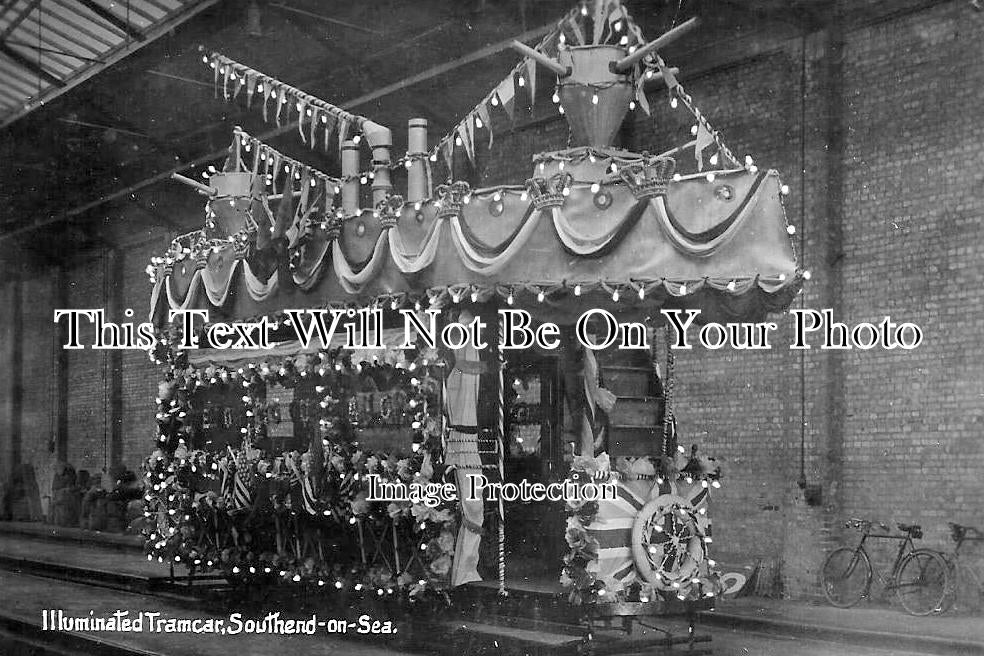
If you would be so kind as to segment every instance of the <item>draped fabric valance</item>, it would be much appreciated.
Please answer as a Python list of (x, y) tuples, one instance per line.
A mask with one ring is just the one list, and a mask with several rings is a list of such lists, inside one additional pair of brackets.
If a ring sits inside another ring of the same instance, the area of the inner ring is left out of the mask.
[(786, 308), (801, 284), (782, 202), (781, 184), (777, 172), (734, 171), (709, 178), (693, 177), (670, 183), (665, 195), (637, 195), (621, 181), (591, 187), (574, 185), (561, 199), (539, 204), (515, 187), (472, 192), (457, 212), (430, 200), (418, 208), (407, 203), (393, 222), (369, 210), (339, 221), (339, 225), (309, 229), (304, 237), (294, 238), (270, 271), (269, 253), (261, 265), (256, 254), (244, 256), (240, 244), (215, 245), (202, 256), (170, 262), (156, 281), (152, 296), (152, 317), (157, 324), (166, 321), (168, 308), (211, 308), (216, 318), (243, 318), (277, 313), (286, 308), (319, 307), (348, 302), (404, 305), (420, 299), (438, 304), (494, 295), (533, 312), (568, 313), (599, 305), (621, 310), (634, 306), (647, 311), (663, 306), (701, 309), (706, 320), (756, 320)]

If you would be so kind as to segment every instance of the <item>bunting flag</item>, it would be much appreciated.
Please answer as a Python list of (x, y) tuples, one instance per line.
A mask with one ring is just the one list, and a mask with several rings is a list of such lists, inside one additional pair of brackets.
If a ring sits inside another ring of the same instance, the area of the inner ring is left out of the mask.
[[(285, 235), (293, 245), (303, 232), (304, 223), (309, 222), (310, 214), (320, 207), (326, 213), (333, 207), (335, 197), (340, 193), (344, 180), (327, 175), (321, 171), (289, 157), (237, 127), (234, 133), (234, 141), (227, 163), (234, 162), (234, 170), (261, 173), (261, 168), (271, 176), (271, 192), (275, 194), (279, 188), (285, 194), (279, 206), (275, 235)], [(300, 192), (295, 209), (293, 203), (293, 193), (298, 186)], [(247, 162), (243, 156), (243, 149), (252, 155), (252, 162)], [(280, 210), (286, 213), (281, 216)]]
[(293, 458), (287, 457), (284, 461), (291, 474), (291, 487), (300, 486), (302, 502), (305, 510), (312, 515), (316, 515), (317, 513), (315, 506), (316, 497), (311, 484), (310, 478), (304, 475)]
[(656, 61), (657, 66), (668, 89), (672, 92), (679, 84), (673, 72), (665, 63), (661, 57), (657, 56)]
[[(515, 85), (517, 76), (521, 76), (528, 87), (531, 101), (535, 100), (537, 85), (537, 62), (530, 58), (523, 58), (498, 85), (471, 110), (434, 147), (427, 158), (431, 161), (437, 161), (438, 157), (443, 158), (450, 172), (452, 168), (454, 149), (459, 139), (470, 161), (475, 162), (475, 128), (488, 129), (488, 148), (494, 142), (490, 107), (501, 106), (512, 122), (514, 118), (516, 90)], [(595, 0), (593, 14), (591, 20), (593, 28), (592, 41), (588, 44), (585, 29), (588, 13), (588, 3), (572, 10), (559, 21), (541, 40), (533, 49), (552, 57), (556, 55), (567, 34), (572, 36), (577, 45), (586, 45), (608, 43), (639, 46), (647, 42), (641, 30), (618, 0)], [(651, 111), (643, 89), (643, 65), (639, 64), (635, 77), (637, 81), (636, 101), (647, 114)], [(476, 119), (482, 120), (480, 128)]]
[[(314, 145), (318, 130), (324, 130), (323, 141), (326, 152), (330, 146), (330, 136), (337, 125), (339, 129), (339, 153), (342, 142), (349, 137), (351, 128), (364, 135), (369, 146), (373, 147), (381, 126), (365, 117), (351, 113), (331, 103), (322, 100), (218, 53), (213, 52), (203, 56), (203, 61), (214, 69), (214, 83), (217, 97), (221, 79), (223, 98), (233, 101), (243, 85), (247, 87), (247, 106), (251, 106), (253, 93), (263, 93), (263, 121), (269, 121), (269, 102), (275, 103), (273, 118), (279, 128), (292, 119), (292, 112), (297, 111), (298, 132), (303, 143)], [(230, 94), (229, 84), (231, 79), (236, 85), (234, 93)], [(305, 131), (305, 120), (311, 123)]]
[(255, 76), (249, 75), (247, 78), (247, 108), (251, 108), (254, 95), (256, 91), (256, 80)]
[(715, 143), (714, 135), (710, 132), (706, 123), (702, 120), (698, 120), (697, 125), (697, 130), (695, 144), (695, 154), (698, 171), (702, 171), (704, 166), (703, 155), (703, 151), (709, 146)]

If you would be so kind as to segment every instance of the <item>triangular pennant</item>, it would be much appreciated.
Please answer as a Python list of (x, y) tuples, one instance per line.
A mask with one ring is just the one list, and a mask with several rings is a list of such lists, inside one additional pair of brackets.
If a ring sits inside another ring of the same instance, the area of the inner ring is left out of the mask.
[(338, 148), (339, 154), (344, 143), (347, 139), (350, 126), (348, 119), (341, 116), (338, 123)]
[(271, 183), (273, 194), (277, 193), (277, 182), (280, 176), (280, 162), (281, 158), (279, 152), (274, 151), (272, 157), (268, 154), (267, 160), (271, 163)]
[(514, 115), (513, 110), (513, 105), (515, 94), (514, 80), (512, 73), (496, 87), (496, 94), (504, 110), (512, 121)]
[(316, 127), (319, 123), (320, 119), (320, 110), (315, 106), (312, 110), (312, 114), (310, 122), (309, 147), (314, 150), (315, 144), (315, 133)]
[(302, 229), (302, 224), (307, 213), (311, 191), (310, 176), (310, 171), (307, 167), (303, 167), (301, 172), (300, 189), (300, 194), (293, 219), (287, 228), (285, 234), (287, 238), (288, 244), (295, 244)]
[(595, 4), (593, 14), (593, 44), (600, 44), (605, 23), (604, 21), (606, 5), (605, 0), (595, 0)]
[(260, 156), (261, 152), (261, 149), (257, 140), (250, 138), (250, 143), (251, 143), (254, 155), (252, 167), (251, 171), (254, 176), (257, 176), (261, 160)]
[(275, 94), (271, 88), (269, 93), (267, 93), (267, 87), (270, 85), (265, 85), (262, 93), (263, 95), (263, 116), (264, 122), (269, 122), (268, 115), (268, 103), (272, 94), (273, 95)]
[(245, 80), (238, 75), (239, 74), (234, 74), (234, 78), (235, 82), (233, 94), (232, 98), (235, 100), (243, 89), (245, 85)]
[(469, 114), (458, 126), (458, 132), (461, 137), (467, 158), (474, 164), (474, 141), (473, 137), (474, 125), (474, 115)]
[(277, 102), (276, 113), (276, 123), (278, 127), (281, 126), (281, 114), (283, 109), (286, 104), (287, 92), (285, 88), (281, 87), (278, 91), (276, 102)]
[(477, 106), (476, 111), (483, 124), (488, 131), (488, 148), (491, 149), (493, 142), (493, 134), (490, 113), (488, 105), (485, 103), (488, 101), (484, 101)]
[(230, 77), (232, 73), (232, 67), (229, 63), (223, 66), (223, 97), (227, 100), (229, 100), (229, 92), (228, 85)]
[(636, 85), (636, 100), (638, 104), (647, 115), (651, 114), (650, 106), (644, 89), (645, 83), (645, 76), (639, 76)]
[(307, 115), (307, 104), (303, 100), (298, 102), (298, 111), (299, 115), (297, 123), (299, 135), (303, 143), (307, 144), (304, 132), (304, 122)]
[(702, 171), (703, 167), (703, 150), (714, 143), (714, 136), (707, 128), (706, 124), (702, 121), (697, 121), (698, 128), (695, 143), (695, 155), (697, 163), (698, 171)]
[(247, 108), (250, 108), (256, 88), (256, 77), (253, 75), (247, 74)]
[(535, 104), (536, 77), (537, 65), (536, 61), (531, 58), (526, 60), (526, 75), (529, 87), (529, 96), (531, 105)]
[(324, 118), (324, 149), (326, 153), (329, 152), (329, 148), (330, 138), (334, 131), (337, 123), (336, 117), (331, 112), (327, 112), (321, 116)]
[(325, 178), (324, 181), (324, 208), (325, 214), (329, 213), (334, 203), (335, 189), (334, 183), (330, 178)]
[(454, 169), (453, 165), (454, 159), (454, 140), (451, 138), (447, 138), (443, 144), (442, 150), (447, 167), (448, 177), (449, 179), (453, 178), (453, 173)]
[(667, 67), (661, 57), (657, 56), (656, 61), (658, 67), (662, 75), (663, 80), (666, 85), (671, 91), (680, 84), (679, 83), (671, 69)]
[(585, 45), (585, 39), (583, 31), (575, 16), (571, 15), (566, 21), (566, 25), (573, 34), (577, 42), (577, 45)]
[(213, 87), (214, 97), (218, 98), (218, 89), (220, 72), (221, 62), (215, 57), (213, 57), (210, 62), (213, 70)]

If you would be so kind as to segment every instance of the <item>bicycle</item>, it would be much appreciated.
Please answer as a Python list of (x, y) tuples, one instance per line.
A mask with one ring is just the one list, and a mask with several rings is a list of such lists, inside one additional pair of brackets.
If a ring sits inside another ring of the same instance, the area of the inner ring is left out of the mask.
[(868, 539), (900, 540), (900, 545), (887, 577), (875, 570), (886, 592), (893, 591), (903, 609), (911, 615), (926, 615), (943, 611), (946, 599), (950, 591), (949, 576), (950, 568), (938, 551), (914, 548), (914, 540), (923, 538), (920, 525), (897, 524), (901, 534), (894, 534), (885, 524), (877, 524), (882, 533), (872, 533), (872, 521), (852, 518), (844, 525), (861, 531), (861, 537), (856, 546), (836, 548), (825, 560), (821, 573), (821, 585), (827, 600), (836, 607), (849, 608), (870, 594), (873, 570), (865, 545)]
[(948, 564), (950, 578), (954, 583), (950, 595), (947, 600), (946, 611), (956, 607), (960, 610), (976, 611), (984, 607), (984, 583), (975, 568), (968, 565), (960, 560), (960, 549), (966, 542), (984, 542), (984, 533), (975, 527), (950, 522), (951, 536), (955, 546), (952, 552), (941, 554)]

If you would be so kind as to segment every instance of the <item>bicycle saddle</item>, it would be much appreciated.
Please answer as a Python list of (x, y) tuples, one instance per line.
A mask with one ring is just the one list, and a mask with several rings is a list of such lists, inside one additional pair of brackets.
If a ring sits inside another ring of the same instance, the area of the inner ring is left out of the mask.
[(913, 525), (898, 523), (898, 529), (908, 534), (914, 538), (921, 538), (923, 534), (921, 526), (913, 524)]

